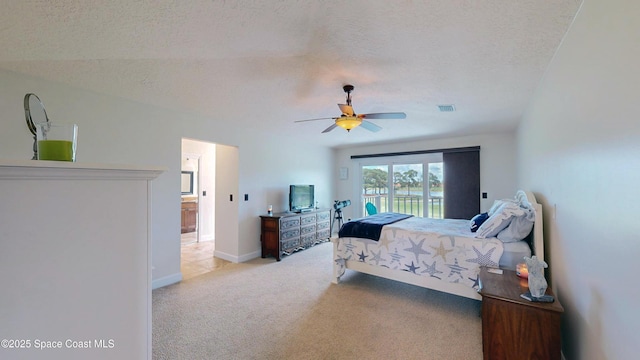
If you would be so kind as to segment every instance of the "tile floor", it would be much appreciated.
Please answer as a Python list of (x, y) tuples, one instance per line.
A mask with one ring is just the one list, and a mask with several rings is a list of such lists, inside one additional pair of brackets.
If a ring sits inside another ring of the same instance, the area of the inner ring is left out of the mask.
[(213, 257), (214, 249), (214, 241), (203, 241), (199, 243), (195, 241), (196, 237), (195, 232), (193, 233), (182, 234), (181, 257), (181, 272), (184, 280), (221, 268), (231, 263), (228, 261)]

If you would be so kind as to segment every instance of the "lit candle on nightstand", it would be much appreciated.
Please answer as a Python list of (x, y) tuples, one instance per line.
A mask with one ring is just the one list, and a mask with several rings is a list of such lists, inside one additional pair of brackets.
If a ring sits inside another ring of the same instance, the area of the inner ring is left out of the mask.
[(520, 277), (526, 279), (528, 278), (528, 269), (526, 264), (525, 263), (521, 263), (516, 265), (516, 274)]

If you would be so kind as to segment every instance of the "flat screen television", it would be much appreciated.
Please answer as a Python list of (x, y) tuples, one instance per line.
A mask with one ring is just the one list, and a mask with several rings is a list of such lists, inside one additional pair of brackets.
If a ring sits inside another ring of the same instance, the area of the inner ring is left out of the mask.
[(289, 205), (290, 211), (295, 212), (301, 212), (307, 210), (313, 209), (314, 205), (314, 185), (290, 185), (289, 198)]

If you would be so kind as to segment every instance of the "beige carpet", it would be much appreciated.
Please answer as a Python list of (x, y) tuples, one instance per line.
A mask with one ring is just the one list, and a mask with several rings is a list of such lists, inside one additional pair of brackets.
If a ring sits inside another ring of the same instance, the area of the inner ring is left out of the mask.
[(332, 243), (326, 243), (285, 257), (278, 263), (273, 258), (255, 259), (246, 263), (229, 265), (219, 270), (153, 291), (153, 359), (450, 359), (482, 359), (480, 302), (371, 276), (348, 271), (339, 285), (332, 284)]

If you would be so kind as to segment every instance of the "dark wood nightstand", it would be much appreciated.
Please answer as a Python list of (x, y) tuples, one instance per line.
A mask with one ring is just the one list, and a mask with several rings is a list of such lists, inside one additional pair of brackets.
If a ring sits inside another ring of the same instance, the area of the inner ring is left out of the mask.
[[(560, 331), (561, 315), (564, 310), (557, 298), (551, 303), (530, 302), (519, 296), (528, 291), (528, 284), (526, 279), (519, 278), (514, 271), (504, 270), (502, 274), (489, 273), (487, 268), (482, 267), (479, 275), (480, 285), (479, 293), (482, 297), (482, 331), (484, 359), (561, 359), (561, 335)], [(546, 294), (555, 296), (549, 287)]]

